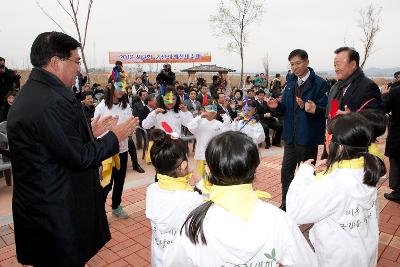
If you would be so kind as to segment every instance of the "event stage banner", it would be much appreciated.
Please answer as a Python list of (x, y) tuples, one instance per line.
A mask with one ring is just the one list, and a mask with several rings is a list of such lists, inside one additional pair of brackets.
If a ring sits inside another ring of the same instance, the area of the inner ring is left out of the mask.
[(114, 64), (117, 60), (121, 61), (125, 64), (150, 63), (184, 63), (207, 62), (211, 62), (211, 52), (109, 52), (109, 63)]

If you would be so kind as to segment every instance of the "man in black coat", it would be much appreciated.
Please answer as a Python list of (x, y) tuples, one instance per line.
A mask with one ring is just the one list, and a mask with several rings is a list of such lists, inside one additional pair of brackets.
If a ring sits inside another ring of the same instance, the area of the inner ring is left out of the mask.
[[(146, 99), (147, 99), (149, 95), (144, 89), (140, 89), (137, 93), (138, 97), (139, 97), (139, 101), (133, 104), (132, 111), (133, 116), (138, 117), (140, 122), (140, 126), (142, 126), (142, 121), (147, 117), (150, 112)], [(128, 140), (128, 147), (133, 169), (134, 170), (140, 173), (145, 173), (144, 169), (139, 165), (136, 152), (136, 147), (131, 136)], [(143, 148), (142, 141), (147, 133), (142, 130), (137, 129), (135, 135), (136, 133), (136, 139), (138, 144), (138, 148), (141, 149)], [(156, 96), (152, 94), (152, 100)]]
[[(132, 112), (133, 116), (139, 117), (140, 122), (140, 126), (142, 126), (141, 124), (142, 122), (148, 114), (145, 102), (146, 96), (147, 98), (148, 93), (147, 91), (143, 89), (139, 89), (137, 92), (137, 96), (136, 94), (137, 99), (136, 101), (132, 103)], [(138, 149), (142, 149), (143, 138), (142, 137), (143, 133), (141, 131), (137, 131), (136, 133), (136, 137), (138, 148)]]
[(258, 90), (256, 94), (257, 95), (257, 99), (256, 103), (257, 113), (259, 117), (260, 121), (265, 133), (265, 141), (266, 145), (265, 148), (269, 148), (271, 145), (271, 141), (269, 135), (269, 128), (276, 130), (273, 136), (272, 145), (280, 147), (281, 145), (281, 139), (283, 127), (275, 115), (275, 111), (273, 111), (269, 108), (265, 99), (265, 92), (262, 90)]
[(400, 72), (396, 72), (394, 75), (395, 79), (393, 83), (389, 86), (385, 86), (383, 91), (384, 93), (382, 97), (383, 99), (383, 104), (386, 112), (391, 114), (389, 120), (388, 133), (386, 141), (386, 145), (385, 154), (389, 159), (390, 164), (389, 181), (389, 186), (393, 191), (390, 193), (385, 193), (384, 196), (388, 200), (400, 202), (400, 134), (399, 136), (400, 130)]
[(82, 92), (81, 96), (82, 98), (82, 102), (84, 114), (90, 128), (90, 126), (91, 122), (94, 116), (95, 108), (94, 104), (93, 103), (93, 97), (91, 92), (87, 91), (83, 92)]
[(328, 104), (326, 111), (326, 117), (330, 119), (333, 115), (347, 113), (351, 111), (355, 112), (361, 108), (382, 108), (381, 98), (381, 94), (377, 84), (365, 76), (362, 70), (359, 66), (359, 62), (360, 58), (359, 53), (352, 48), (346, 47), (342, 47), (335, 50), (336, 55), (334, 61), (335, 70), (338, 81), (335, 85), (333, 85), (329, 93)]
[(14, 71), (10, 69), (8, 69), (5, 65), (5, 59), (2, 57), (0, 57), (0, 106), (2, 106), (5, 102), (5, 96), (9, 91), (13, 91), (18, 88), (19, 90), (19, 83), (21, 76)]
[[(84, 116), (81, 104), (72, 91), (80, 61), (78, 50), (80, 44), (70, 36), (57, 32), (46, 32), (39, 35), (33, 43), (30, 56), (33, 69), (30, 76), (10, 110), (8, 120), (8, 134), (14, 179), (13, 198), (12, 202), (17, 258), (21, 264), (39, 266), (82, 266), (100, 250), (110, 239), (110, 235), (100, 183), (99, 166), (103, 160), (119, 153), (119, 142), (125, 139), (138, 124), (138, 120), (133, 117), (123, 124), (116, 125), (117, 121), (110, 116), (100, 121), (95, 118), (92, 125), (93, 135)], [(101, 138), (94, 139), (107, 130), (111, 130)]]
[(156, 80), (159, 85), (163, 85), (164, 87), (168, 85), (173, 85), (175, 80), (175, 74), (171, 69), (171, 65), (169, 64), (164, 64), (163, 68), (160, 73), (156, 76)]

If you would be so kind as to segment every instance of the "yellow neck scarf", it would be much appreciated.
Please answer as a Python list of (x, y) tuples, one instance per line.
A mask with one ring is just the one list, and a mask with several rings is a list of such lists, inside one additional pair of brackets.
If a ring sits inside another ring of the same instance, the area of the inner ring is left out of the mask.
[(212, 185), (207, 181), (203, 180), (203, 187), (204, 191), (209, 191), (209, 197), (208, 201), (211, 201), (219, 206), (236, 215), (240, 217), (243, 221), (247, 221), (250, 217), (253, 210), (256, 204), (257, 198), (271, 198), (270, 194), (266, 192), (253, 190), (252, 184), (245, 184), (228, 186), (224, 186)]
[(158, 172), (157, 177), (158, 181), (158, 185), (161, 189), (170, 191), (183, 190), (187, 191), (191, 191), (193, 190), (189, 183), (189, 179), (191, 178), (192, 174), (193, 173), (190, 173), (185, 176), (176, 178), (165, 175), (159, 174)]
[(377, 143), (371, 143), (371, 144), (368, 148), (368, 152), (373, 155), (379, 158), (383, 161), (384, 161), (384, 156), (382, 152)]
[(342, 169), (346, 168), (355, 169), (360, 169), (364, 168), (364, 157), (360, 157), (360, 158), (348, 160), (344, 160), (334, 163), (329, 170), (320, 172), (316, 174), (316, 180), (320, 180), (322, 176), (326, 175), (332, 172), (336, 169)]

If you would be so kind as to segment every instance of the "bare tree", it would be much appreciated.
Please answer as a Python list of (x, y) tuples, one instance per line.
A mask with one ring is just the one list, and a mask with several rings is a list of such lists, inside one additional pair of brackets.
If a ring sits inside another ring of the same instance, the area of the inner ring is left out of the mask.
[(271, 59), (267, 50), (266, 55), (266, 56), (262, 58), (262, 62), (263, 64), (264, 70), (266, 77), (266, 83), (268, 87), (269, 81), (269, 70)]
[(359, 10), (359, 16), (358, 25), (362, 32), (362, 36), (360, 40), (362, 41), (364, 54), (361, 65), (361, 68), (363, 68), (369, 56), (373, 53), (372, 49), (374, 45), (375, 38), (380, 29), (380, 18), (382, 8), (380, 7), (378, 8), (371, 4), (364, 8)]
[[(59, 6), (71, 19), (75, 27), (77, 33), (78, 39), (81, 44), (81, 50), (82, 58), (86, 73), (88, 77), (89, 82), (89, 73), (87, 64), (84, 50), (85, 48), (87, 36), (88, 29), (88, 25), (90, 17), (93, 0), (88, 0), (88, 3), (86, 13), (86, 17), (83, 31), (81, 30), (80, 23), (78, 16), (79, 9), (80, 5), (80, 0), (67, 0), (67, 8), (60, 0), (55, 0)], [(60, 28), (62, 32), (66, 33), (61, 24), (56, 21), (40, 4), (38, 0), (35, 1), (37, 5), (46, 16), (50, 19)]]
[(224, 1), (221, 0), (218, 10), (218, 15), (210, 15), (210, 23), (214, 30), (214, 35), (223, 38), (227, 38), (227, 50), (231, 52), (235, 52), (240, 55), (241, 63), (241, 71), (240, 86), (243, 86), (244, 49), (244, 45), (248, 43), (249, 26), (256, 22), (260, 21), (265, 11), (264, 6), (265, 0), (229, 0), (230, 6), (225, 5)]

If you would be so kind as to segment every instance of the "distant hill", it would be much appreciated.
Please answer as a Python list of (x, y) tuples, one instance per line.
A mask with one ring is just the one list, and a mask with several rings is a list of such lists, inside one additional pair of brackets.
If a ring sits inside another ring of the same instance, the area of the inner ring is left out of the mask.
[[(378, 78), (376, 77), (382, 78), (386, 78), (390, 79), (393, 78), (393, 74), (398, 71), (400, 71), (400, 67), (397, 67), (393, 68), (366, 68), (363, 72), (367, 75), (366, 76), (371, 77)], [(335, 74), (334, 70), (330, 70), (328, 71), (323, 71), (317, 72), (322, 76), (335, 76)]]
[[(368, 68), (364, 69), (364, 73), (369, 77), (390, 78), (388, 79), (393, 78), (393, 74), (398, 71), (400, 71), (400, 67), (390, 68), (376, 68), (372, 67), (374, 68)], [(323, 76), (327, 75), (328, 76), (335, 76), (335, 74), (334, 70), (329, 70), (331, 71), (322, 71), (318, 73), (323, 74), (325, 74)]]
[(388, 77), (392, 78), (394, 73), (398, 71), (400, 71), (400, 67), (396, 67), (398, 68), (368, 68), (364, 71), (368, 75), (366, 76), (377, 77)]

